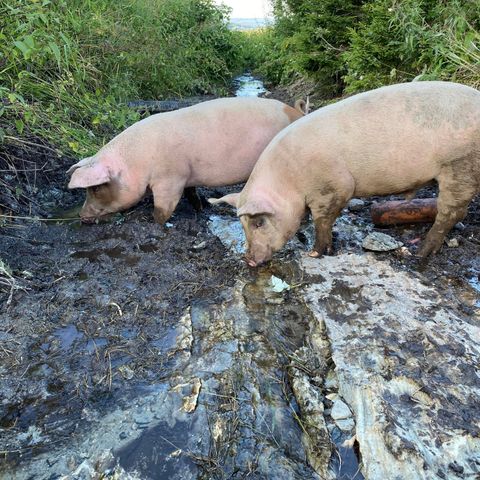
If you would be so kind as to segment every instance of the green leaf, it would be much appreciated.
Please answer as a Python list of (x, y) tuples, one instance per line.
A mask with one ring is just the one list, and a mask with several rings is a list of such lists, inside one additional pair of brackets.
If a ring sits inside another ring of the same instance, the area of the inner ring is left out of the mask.
[(15, 41), (14, 44), (22, 53), (25, 59), (29, 59), (31, 53), (31, 49), (22, 41)]
[(24, 123), (21, 119), (17, 119), (15, 122), (15, 125), (18, 133), (21, 134), (23, 133), (24, 128), (25, 124)]
[(79, 149), (79, 143), (75, 141), (71, 142), (68, 142), (69, 147), (76, 153), (78, 153)]
[(24, 42), (27, 46), (27, 47), (32, 50), (35, 48), (35, 44), (34, 37), (31, 35), (29, 35), (24, 38)]
[(54, 55), (56, 60), (59, 67), (60, 69), (61, 65), (61, 53), (59, 47), (53, 42), (49, 42), (49, 46), (50, 50), (53, 54)]

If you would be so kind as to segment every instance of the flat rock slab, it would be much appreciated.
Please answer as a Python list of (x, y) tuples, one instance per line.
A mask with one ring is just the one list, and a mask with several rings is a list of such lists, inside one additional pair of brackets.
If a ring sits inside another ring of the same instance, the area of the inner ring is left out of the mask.
[(301, 264), (305, 272), (316, 279), (307, 289), (306, 298), (318, 322), (316, 328), (328, 337), (339, 385), (339, 393), (353, 413), (362, 461), (362, 472), (367, 480), (479, 478), (480, 466), (480, 319), (476, 317), (463, 317), (444, 304), (438, 292), (422, 283), (420, 277), (408, 273), (395, 271), (388, 263), (376, 260), (372, 254), (362, 255), (346, 254), (319, 259), (303, 258)]
[(372, 232), (364, 239), (362, 243), (362, 247), (367, 250), (374, 251), (379, 251), (381, 252), (394, 250), (403, 246), (403, 243), (395, 240), (394, 238), (386, 234), (379, 232)]

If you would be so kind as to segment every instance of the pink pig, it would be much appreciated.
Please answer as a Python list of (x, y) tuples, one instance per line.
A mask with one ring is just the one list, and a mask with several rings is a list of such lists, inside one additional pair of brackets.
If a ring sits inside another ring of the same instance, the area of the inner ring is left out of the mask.
[(307, 210), (311, 212), (316, 231), (315, 245), (311, 255), (316, 257), (332, 250), (332, 226), (343, 208), (352, 197), (368, 197), (374, 195), (404, 194), (411, 198), (417, 189), (436, 179), (439, 187), (437, 216), (419, 252), (420, 256), (425, 257), (438, 251), (451, 228), (466, 215), (469, 203), (480, 190), (480, 91), (457, 83), (429, 81), (393, 85), (358, 94), (318, 110), (286, 128), (276, 136), (262, 154), (242, 191), (219, 199), (210, 199), (211, 203), (227, 202), (235, 206), (245, 231), (247, 242), (246, 260), (250, 266), (257, 266), (267, 261), (296, 233)]
[(193, 187), (201, 185), (211, 187), (229, 185), (246, 181), (261, 153), (277, 133), (304, 115), (303, 102), (299, 100), (293, 108), (277, 100), (244, 97), (217, 99), (172, 112), (153, 115), (132, 125), (109, 142), (93, 157), (86, 158), (71, 167), (67, 173), (72, 173), (68, 188), (87, 188), (86, 200), (80, 213), (81, 221), (90, 222), (101, 216), (129, 208), (141, 200), (148, 190), (152, 191), (154, 199), (154, 219), (162, 224), (171, 216), (185, 189), (190, 200), (197, 198)]

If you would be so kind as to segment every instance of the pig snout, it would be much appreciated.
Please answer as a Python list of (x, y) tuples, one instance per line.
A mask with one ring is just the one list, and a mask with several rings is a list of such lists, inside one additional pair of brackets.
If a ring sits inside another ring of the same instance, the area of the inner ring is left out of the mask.
[(244, 261), (251, 267), (256, 267), (260, 265), (255, 261), (255, 260), (251, 258), (246, 255), (244, 257)]
[(94, 208), (91, 204), (85, 203), (80, 212), (79, 215), (82, 223), (89, 224), (93, 223), (100, 217), (106, 213), (105, 209), (100, 209)]
[(269, 261), (272, 257), (273, 252), (270, 248), (265, 251), (260, 252), (254, 251), (247, 251), (244, 257), (245, 262), (251, 267), (255, 268), (260, 266), (264, 264)]

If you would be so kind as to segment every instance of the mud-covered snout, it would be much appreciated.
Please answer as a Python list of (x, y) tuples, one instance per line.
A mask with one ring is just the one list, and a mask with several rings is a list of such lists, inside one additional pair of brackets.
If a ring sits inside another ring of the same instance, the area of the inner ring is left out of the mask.
[(95, 223), (99, 218), (104, 216), (110, 213), (104, 208), (98, 208), (92, 205), (87, 199), (82, 208), (79, 214), (82, 223), (89, 224)]
[(271, 248), (249, 248), (246, 253), (244, 257), (245, 262), (251, 267), (255, 268), (260, 266), (264, 264), (269, 261), (272, 257), (273, 253)]

